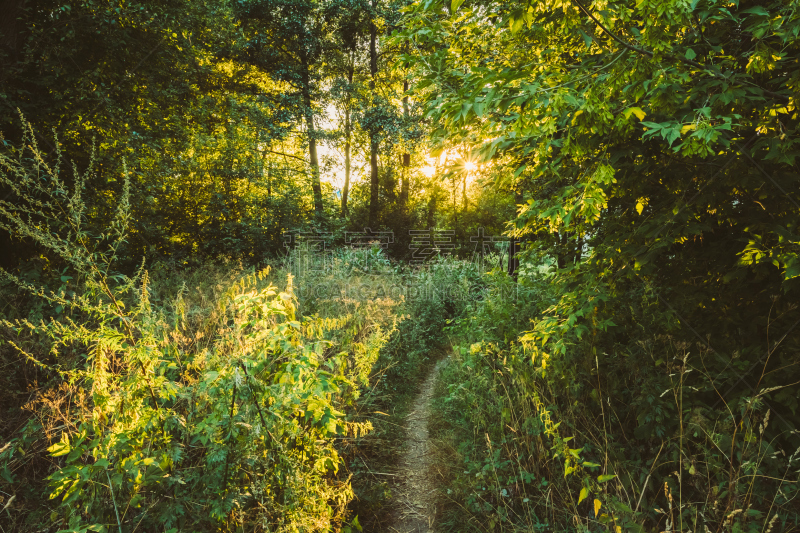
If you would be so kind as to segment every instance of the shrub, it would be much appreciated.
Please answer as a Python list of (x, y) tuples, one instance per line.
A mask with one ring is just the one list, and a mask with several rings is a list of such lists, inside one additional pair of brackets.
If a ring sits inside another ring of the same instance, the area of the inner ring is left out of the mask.
[[(800, 455), (796, 442), (796, 415), (791, 407), (796, 394), (780, 395), (787, 388), (796, 391), (795, 366), (772, 366), (742, 351), (720, 364), (720, 355), (698, 341), (646, 291), (628, 291), (629, 315), (618, 309), (613, 314), (616, 326), (602, 323), (613, 311), (599, 306), (599, 301), (573, 301), (569, 284), (555, 277), (521, 278), (517, 304), (499, 298), (499, 291), (478, 303), (449, 329), (455, 345), (436, 395), (438, 417), (435, 423), (446, 507), (441, 522), (445, 530), (546, 531), (782, 531), (794, 530), (799, 514), (796, 499)], [(715, 386), (749, 370), (764, 379), (760, 387), (730, 404)], [(781, 367), (787, 387), (774, 386), (763, 377)], [(775, 299), (774, 321), (781, 320), (792, 307)]]
[[(57, 312), (35, 323), (25, 318), (3, 321), (5, 339), (45, 381), (41, 393), (24, 407), (29, 418), (21, 435), (17, 434), (0, 451), (0, 482), (5, 493), (26, 495), (11, 520), (15, 530), (49, 522), (65, 531), (210, 530), (326, 531), (343, 523), (345, 507), (352, 495), (348, 479), (336, 475), (342, 462), (333, 441), (338, 436), (360, 436), (372, 428), (368, 422), (349, 422), (343, 410), (357, 399), (382, 346), (392, 329), (391, 300), (328, 307), (322, 315), (300, 316), (291, 274), (278, 273), (287, 280), (283, 291), (267, 281), (269, 269), (249, 274), (231, 265), (181, 274), (156, 265), (152, 276), (143, 268), (131, 277), (113, 271), (116, 252), (123, 241), (129, 213), (127, 180), (109, 234), (95, 235), (86, 230), (86, 208), (80, 199), (84, 176), (76, 173), (71, 192), (59, 178), (59, 166), (47, 167), (29, 128), (28, 148), (15, 160), (4, 156), (2, 181), (13, 187), (18, 201), (0, 203), (1, 226), (21, 238), (31, 239), (69, 266), (71, 290), (55, 292), (4, 271), (5, 279), (57, 308)], [(51, 465), (43, 488), (42, 470), (28, 466), (41, 459), (45, 447)], [(55, 504), (46, 515), (36, 497), (37, 486)], [(3, 360), (15, 361), (6, 350)]]

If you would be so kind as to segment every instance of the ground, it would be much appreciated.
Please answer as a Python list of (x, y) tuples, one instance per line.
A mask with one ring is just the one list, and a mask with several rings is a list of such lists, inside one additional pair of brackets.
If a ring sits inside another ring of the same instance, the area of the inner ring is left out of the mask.
[(433, 522), (435, 515), (435, 488), (431, 474), (431, 455), (432, 451), (428, 433), (428, 422), (430, 415), (430, 405), (439, 371), (446, 360), (441, 360), (433, 368), (424, 382), (406, 418), (406, 442), (404, 454), (400, 462), (395, 490), (396, 500), (394, 522), (389, 531), (395, 533), (427, 533), (433, 531)]

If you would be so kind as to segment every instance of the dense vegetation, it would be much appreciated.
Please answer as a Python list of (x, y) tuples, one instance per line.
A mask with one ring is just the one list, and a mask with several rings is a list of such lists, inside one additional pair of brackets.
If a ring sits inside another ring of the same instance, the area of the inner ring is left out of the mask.
[(73, 2), (13, 0), (0, 24), (0, 463), (0, 525), (3, 531), (389, 531), (393, 521), (393, 486), (373, 474), (392, 468), (402, 446), (404, 412), (431, 363), (448, 354), (436, 389), (432, 425), (437, 459), (438, 531), (554, 531), (787, 532), (800, 528), (800, 194), (798, 93), (800, 89), (800, 12), (793, 1), (708, 0), (619, 2), (460, 0), (297, 0)]
[[(469, 466), (456, 484), (478, 527), (554, 527), (665, 530), (759, 531), (796, 528), (798, 347), (798, 215), (800, 174), (797, 166), (798, 16), (795, 4), (780, 2), (662, 2), (612, 3), (548, 2), (515, 4), (453, 1), (449, 6), (432, 1), (412, 5), (402, 37), (415, 44), (405, 60), (413, 65), (435, 126), (431, 137), (440, 146), (467, 145), (475, 160), (494, 167), (498, 183), (511, 182), (522, 196), (511, 232), (530, 238), (523, 263), (534, 264), (546, 255), (557, 263), (548, 279), (523, 283), (526, 324), (490, 298), (459, 326), (463, 334), (450, 390), (441, 400), (452, 404), (455, 429), (467, 424), (474, 432), (474, 444), (459, 453)], [(511, 336), (495, 324), (526, 333)], [(542, 460), (552, 453), (561, 464)]]

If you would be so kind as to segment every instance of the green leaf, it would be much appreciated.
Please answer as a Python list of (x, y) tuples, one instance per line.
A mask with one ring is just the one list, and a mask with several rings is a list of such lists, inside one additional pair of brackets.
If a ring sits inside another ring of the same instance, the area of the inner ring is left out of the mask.
[(602, 475), (598, 476), (598, 482), (600, 483), (604, 483), (613, 479), (617, 477), (617, 475), (615, 474), (604, 474), (606, 475)]
[(690, 48), (686, 50), (685, 57), (690, 60), (694, 60), (696, 57), (696, 53)]
[(451, 5), (451, 13), (455, 13), (462, 4), (464, 0), (452, 0)]
[(592, 37), (587, 34), (582, 30), (579, 30), (585, 42), (587, 49), (590, 48), (593, 41)]
[(793, 258), (786, 262), (785, 272), (784, 276), (786, 280), (794, 278), (800, 276), (800, 260), (795, 260), (797, 259)]
[(769, 12), (765, 8), (761, 6), (744, 9), (741, 13), (749, 14), (753, 14), (758, 16), (769, 17)]

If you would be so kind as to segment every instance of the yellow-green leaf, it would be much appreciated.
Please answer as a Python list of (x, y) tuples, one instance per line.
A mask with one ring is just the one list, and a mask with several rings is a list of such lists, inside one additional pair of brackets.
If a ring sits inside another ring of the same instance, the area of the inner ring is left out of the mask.
[(463, 2), (465, 0), (452, 0), (451, 5), (451, 13), (455, 13)]
[[(533, 6), (529, 6), (526, 12), (524, 13), (523, 18), (529, 30), (531, 28), (533, 21)], [(776, 60), (776, 61), (780, 59), (780, 57), (779, 56)]]
[(627, 120), (633, 113), (640, 121), (644, 119), (646, 115), (641, 108), (637, 107), (633, 107), (626, 109), (623, 114)]
[(68, 454), (71, 449), (68, 438), (66, 433), (62, 433), (61, 441), (49, 447), (48, 450), (52, 456), (56, 457)]
[(598, 476), (598, 482), (603, 483), (611, 480), (618, 476), (614, 475), (616, 474), (605, 474), (607, 475), (602, 475)]
[(589, 492), (588, 488), (584, 487), (583, 487), (580, 492), (579, 499), (578, 503), (580, 504), (581, 502), (589, 496)]

